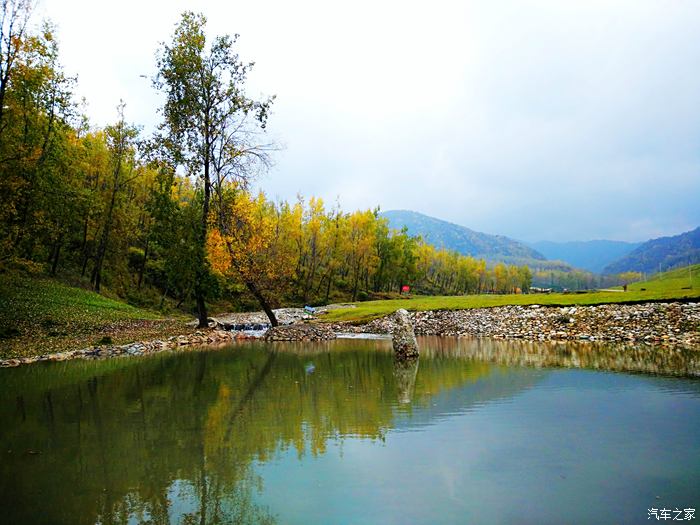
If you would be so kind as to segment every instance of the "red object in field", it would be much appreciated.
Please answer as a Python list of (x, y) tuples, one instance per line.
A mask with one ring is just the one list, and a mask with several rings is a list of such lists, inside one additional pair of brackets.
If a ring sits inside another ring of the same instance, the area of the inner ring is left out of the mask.
[(410, 291), (410, 287), (407, 285), (403, 285), (401, 289), (401, 293), (408, 293)]

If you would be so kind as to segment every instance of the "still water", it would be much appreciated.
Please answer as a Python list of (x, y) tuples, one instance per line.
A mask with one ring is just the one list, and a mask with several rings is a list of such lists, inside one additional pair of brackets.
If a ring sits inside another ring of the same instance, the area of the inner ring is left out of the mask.
[(388, 341), (346, 340), (304, 345), (247, 343), (225, 349), (156, 354), (150, 357), (56, 363), (0, 370), (0, 522), (9, 524), (400, 523), (648, 523), (648, 508), (700, 509), (700, 353), (568, 344), (553, 345), (464, 339), (422, 338), (420, 362), (407, 366), (395, 366)]

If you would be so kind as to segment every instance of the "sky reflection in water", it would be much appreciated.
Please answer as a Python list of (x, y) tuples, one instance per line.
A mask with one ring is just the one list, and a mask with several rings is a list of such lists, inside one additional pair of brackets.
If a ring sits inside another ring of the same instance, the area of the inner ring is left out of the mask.
[[(144, 358), (57, 363), (0, 371), (2, 386), (0, 413), (0, 501), (9, 523), (354, 523), (638, 523), (646, 520), (648, 507), (700, 507), (700, 381), (686, 375), (698, 374), (697, 353), (568, 344), (552, 345), (482, 340), (423, 338), (421, 361), (412, 367), (396, 368), (387, 341), (339, 341), (305, 345), (251, 343), (225, 350), (160, 354)], [(640, 374), (653, 370), (666, 376)]]

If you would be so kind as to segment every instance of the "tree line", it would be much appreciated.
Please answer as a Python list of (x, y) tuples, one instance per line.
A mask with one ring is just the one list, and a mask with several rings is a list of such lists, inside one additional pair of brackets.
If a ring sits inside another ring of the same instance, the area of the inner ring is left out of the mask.
[(207, 39), (204, 15), (184, 12), (169, 41), (159, 46), (153, 86), (163, 97), (158, 130), (148, 137), (125, 118), (125, 103), (118, 103), (115, 122), (101, 129), (92, 125), (74, 96), (76, 80), (63, 70), (53, 27), (45, 22), (38, 30), (29, 26), (33, 3), (26, 0), (6, 0), (1, 4), (0, 68), (0, 267), (49, 272), (119, 296), (137, 304), (164, 307), (168, 305), (196, 310), (201, 326), (207, 325), (208, 305), (223, 298), (247, 307), (255, 300), (276, 324), (272, 308), (284, 304), (316, 304), (339, 300), (361, 300), (378, 294), (399, 293), (404, 285), (417, 292), (434, 294), (509, 293), (529, 288), (533, 277), (527, 267), (501, 264), (489, 268), (486, 262), (434, 247), (404, 231), (391, 230), (376, 209), (345, 212), (336, 205), (328, 207), (318, 198), (277, 203), (248, 189), (252, 179), (268, 166), (275, 147), (264, 132), (275, 97), (255, 99), (245, 94), (247, 76), (254, 64), (243, 62), (235, 51), (237, 35)]

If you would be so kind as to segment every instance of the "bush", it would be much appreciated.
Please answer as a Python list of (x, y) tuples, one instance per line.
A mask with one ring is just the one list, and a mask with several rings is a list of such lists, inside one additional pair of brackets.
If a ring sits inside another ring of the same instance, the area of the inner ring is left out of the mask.
[(129, 247), (128, 252), (128, 267), (131, 272), (137, 272), (142, 266), (144, 261), (145, 255), (144, 250), (136, 247)]

